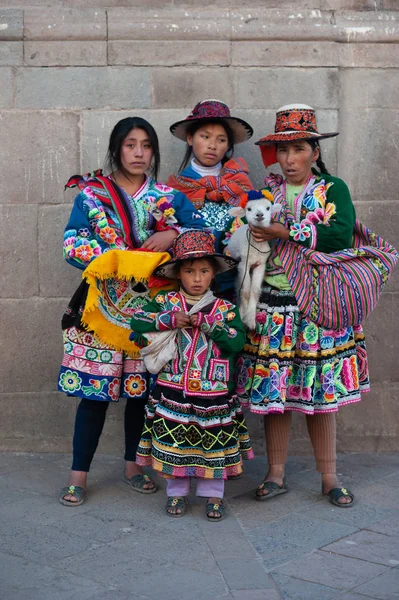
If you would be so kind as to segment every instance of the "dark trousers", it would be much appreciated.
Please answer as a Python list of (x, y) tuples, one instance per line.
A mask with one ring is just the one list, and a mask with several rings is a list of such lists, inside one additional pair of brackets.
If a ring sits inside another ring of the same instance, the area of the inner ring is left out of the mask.
[[(109, 403), (95, 400), (82, 399), (78, 407), (75, 420), (75, 427), (73, 441), (73, 459), (72, 470), (89, 472), (91, 463), (98, 445), (103, 428)], [(128, 461), (135, 461), (137, 448), (140, 440), (145, 418), (145, 408), (146, 400), (140, 400), (127, 398), (124, 419), (125, 441), (125, 452), (124, 459)]]

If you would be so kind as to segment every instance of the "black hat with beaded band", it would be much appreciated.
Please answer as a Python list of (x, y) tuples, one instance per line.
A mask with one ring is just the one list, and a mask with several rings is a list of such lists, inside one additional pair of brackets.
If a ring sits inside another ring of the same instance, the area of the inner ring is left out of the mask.
[(194, 122), (203, 120), (207, 122), (214, 122), (227, 121), (233, 133), (234, 145), (249, 140), (253, 134), (253, 129), (247, 122), (237, 117), (232, 117), (228, 106), (219, 100), (213, 99), (207, 99), (196, 104), (191, 113), (186, 118), (171, 125), (170, 130), (173, 135), (183, 141), (186, 141), (189, 127)]
[(176, 275), (174, 268), (177, 261), (190, 260), (201, 258), (213, 258), (217, 266), (217, 273), (222, 273), (232, 269), (237, 265), (237, 261), (231, 257), (220, 254), (215, 251), (214, 238), (211, 234), (201, 230), (187, 230), (179, 235), (174, 241), (171, 249), (172, 259), (157, 267), (154, 272), (154, 276), (175, 279)]
[(325, 139), (337, 136), (339, 132), (320, 133), (317, 128), (316, 114), (314, 109), (310, 106), (303, 104), (290, 104), (282, 107), (277, 110), (276, 115), (275, 132), (260, 139), (256, 144), (260, 146), (263, 161), (266, 167), (277, 163), (276, 146), (279, 143), (304, 140), (308, 141)]

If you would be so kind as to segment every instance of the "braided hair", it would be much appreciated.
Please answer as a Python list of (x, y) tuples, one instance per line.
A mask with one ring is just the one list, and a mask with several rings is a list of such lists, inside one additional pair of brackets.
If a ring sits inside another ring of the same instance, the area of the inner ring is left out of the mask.
[(313, 150), (318, 149), (319, 151), (319, 156), (316, 162), (316, 165), (320, 172), (320, 173), (329, 174), (329, 172), (326, 166), (323, 161), (322, 157), (321, 150), (319, 143), (317, 140), (309, 140), (308, 142), (312, 148)]

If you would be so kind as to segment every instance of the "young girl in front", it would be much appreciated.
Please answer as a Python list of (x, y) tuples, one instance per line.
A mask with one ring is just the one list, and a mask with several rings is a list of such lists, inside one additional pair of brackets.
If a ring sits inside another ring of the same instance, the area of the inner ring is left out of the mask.
[(179, 235), (172, 245), (173, 258), (156, 269), (154, 275), (178, 279), (179, 291), (159, 292), (152, 301), (133, 314), (131, 327), (135, 333), (135, 342), (139, 344), (148, 332), (176, 331), (170, 358), (159, 372), (154, 390), (147, 404), (145, 424), (137, 455), (138, 463), (143, 466), (151, 466), (167, 479), (167, 496), (166, 513), (174, 518), (184, 516), (186, 509), (186, 498), (190, 491), (190, 478), (197, 479), (197, 496), (207, 498), (206, 515), (209, 520), (220, 521), (224, 515), (224, 483), (228, 476), (236, 476), (242, 473), (242, 455), (246, 458), (253, 458), (245, 421), (235, 394), (233, 381), (234, 357), (244, 347), (245, 331), (237, 308), (228, 301), (214, 296), (211, 287), (216, 274), (227, 271), (235, 265), (234, 259), (216, 253), (212, 236), (204, 231), (189, 230)]

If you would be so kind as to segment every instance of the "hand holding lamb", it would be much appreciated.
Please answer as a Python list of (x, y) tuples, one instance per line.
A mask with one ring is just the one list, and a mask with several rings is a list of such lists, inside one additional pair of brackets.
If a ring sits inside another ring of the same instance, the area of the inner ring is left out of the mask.
[(237, 283), (237, 295), (240, 313), (243, 322), (250, 330), (254, 330), (256, 326), (256, 306), (259, 298), (267, 260), (271, 251), (268, 241), (256, 242), (249, 227), (265, 228), (269, 226), (273, 215), (279, 212), (282, 207), (280, 204), (273, 204), (273, 195), (267, 191), (259, 192), (251, 189), (248, 194), (246, 203), (229, 211), (232, 216), (245, 216), (248, 224), (240, 227), (231, 237), (227, 246), (228, 253), (234, 258), (239, 259)]

